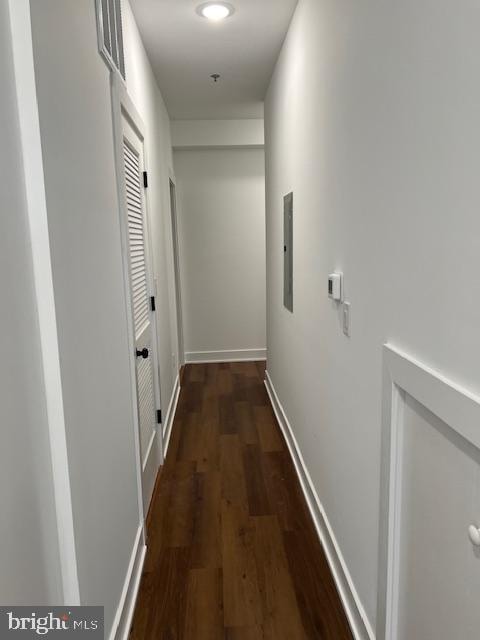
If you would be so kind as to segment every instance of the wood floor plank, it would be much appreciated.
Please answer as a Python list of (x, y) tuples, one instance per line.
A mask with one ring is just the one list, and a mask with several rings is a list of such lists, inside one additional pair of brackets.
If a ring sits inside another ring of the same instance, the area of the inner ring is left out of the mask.
[(202, 382), (193, 381), (189, 381), (185, 388), (186, 393), (184, 395), (185, 411), (192, 413), (196, 413), (200, 412), (202, 404), (204, 386)]
[(351, 640), (351, 632), (343, 611), (338, 605), (339, 597), (326, 558), (319, 542), (311, 535), (311, 544), (304, 545), (304, 535), (297, 531), (284, 532), (285, 547), (289, 563), (289, 566), (304, 627), (309, 638), (322, 638), (322, 640)]
[(243, 375), (247, 376), (248, 377), (252, 377), (258, 379), (258, 370), (255, 362), (243, 362), (245, 363), (240, 363), (242, 364), (242, 368), (241, 368)]
[(267, 491), (263, 474), (262, 461), (260, 448), (255, 445), (248, 445), (243, 448), (243, 455), (248, 501), (250, 515), (254, 516), (267, 515), (271, 515), (272, 511)]
[(251, 378), (252, 385), (251, 383), (247, 389), (247, 396), (250, 403), (251, 401), (252, 406), (268, 406), (269, 404), (268, 394), (262, 381), (257, 378)]
[(237, 401), (234, 405), (236, 419), (238, 431), (242, 443), (248, 445), (248, 444), (259, 445), (259, 437), (251, 405), (248, 401)]
[(221, 569), (194, 569), (189, 572), (187, 590), (184, 635), (184, 640), (224, 640), (222, 573)]
[(263, 622), (262, 603), (258, 582), (254, 543), (255, 529), (251, 518), (241, 509), (222, 501), (222, 539), (224, 622), (225, 626), (232, 627), (238, 627), (259, 625)]
[(234, 363), (230, 363), (230, 369), (232, 373), (233, 374), (237, 374), (241, 376), (245, 376), (246, 374), (246, 364), (248, 363), (242, 362), (232, 362)]
[[(147, 533), (147, 542), (148, 546), (144, 569), (147, 572), (156, 571), (160, 562), (164, 548), (173, 547), (188, 547), (193, 534), (194, 524), (194, 514), (192, 507), (196, 500), (197, 485), (195, 473), (195, 463), (187, 462), (178, 462), (173, 466), (165, 466), (162, 471), (162, 476), (157, 488), (157, 492), (153, 499), (152, 515), (149, 529)], [(157, 517), (160, 512), (163, 517)]]
[(197, 475), (199, 489), (196, 505), (196, 511), (194, 528), (191, 546), (190, 566), (197, 568), (222, 568), (221, 553), (221, 472), (211, 471)]
[(202, 426), (199, 420), (199, 414), (195, 412), (191, 413), (188, 413), (182, 421), (182, 425), (181, 436), (178, 444), (177, 455), (177, 461), (185, 461), (196, 462), (201, 458), (202, 444)]
[(289, 479), (285, 459), (288, 454), (283, 451), (276, 451), (262, 454), (262, 463), (266, 488), (272, 509), (277, 516), (282, 529), (287, 531), (294, 530), (298, 519), (298, 503), (295, 499), (295, 493), (288, 481)]
[(193, 537), (195, 522), (195, 509), (198, 493), (198, 478), (195, 463), (188, 461), (184, 462), (178, 462), (173, 473), (170, 500), (161, 525), (162, 535), (162, 547), (190, 547)]
[(248, 388), (252, 383), (252, 379), (245, 376), (240, 373), (236, 372), (232, 372), (232, 381), (233, 389), (232, 394), (234, 403), (241, 402), (248, 402)]
[(142, 606), (137, 608), (130, 634), (130, 640), (142, 640), (148, 637), (148, 635), (153, 626), (153, 622), (155, 613), (155, 609), (152, 602), (156, 595), (157, 585), (157, 577), (156, 573), (150, 572), (144, 572), (142, 578), (139, 589), (138, 598), (138, 602), (142, 602)]
[(257, 373), (260, 379), (263, 381), (265, 380), (266, 365), (266, 361), (257, 361), (256, 363)]
[(226, 365), (228, 366), (222, 367), (218, 370), (217, 377), (217, 390), (220, 395), (231, 395), (233, 391), (233, 385), (231, 369), (229, 364)]
[[(264, 470), (269, 498), (271, 495), (270, 490), (273, 486), (274, 480), (268, 480), (268, 469), (272, 470), (272, 468), (268, 463), (275, 459), (277, 460), (276, 469), (282, 482), (276, 485), (277, 491), (282, 492), (287, 500), (289, 530), (303, 531), (307, 540), (311, 533), (318, 539), (314, 525), (302, 490), (296, 472), (292, 459), (286, 447), (283, 452), (274, 452), (267, 454), (263, 454)], [(277, 506), (273, 506), (280, 517), (283, 513)]]
[(205, 386), (212, 387), (216, 389), (217, 383), (217, 378), (219, 370), (219, 363), (213, 363), (206, 365), (205, 372)]
[(263, 452), (282, 451), (285, 446), (272, 410), (270, 406), (255, 406), (253, 409), (253, 413), (256, 429), (258, 433), (261, 446)]
[(300, 640), (306, 637), (297, 603), (289, 566), (284, 547), (281, 530), (276, 516), (254, 517), (255, 529), (255, 546), (257, 562), (257, 572), (262, 595), (264, 610), (264, 627), (267, 637), (278, 640)]
[(185, 409), (185, 400), (181, 404), (179, 400), (174, 423), (175, 421), (174, 427), (172, 427), (168, 449), (168, 455), (162, 468), (162, 474), (167, 469), (174, 468), (178, 454), (178, 449), (182, 434), (182, 423), (186, 416), (188, 415)]
[(225, 629), (225, 640), (265, 640), (266, 637), (262, 626), (255, 626), (253, 627), (231, 627)]
[(266, 363), (256, 363), (231, 363), (186, 366), (182, 378), (183, 382), (167, 457), (156, 485), (150, 511), (147, 538), (148, 549), (131, 634), (131, 640), (304, 640), (353, 640), (330, 570), (307, 507), (289, 452), (276, 424), (263, 383)]
[(216, 405), (218, 412), (218, 396), (219, 398), (217, 383), (217, 373), (210, 374), (208, 368), (207, 370), (203, 387), (203, 400), (204, 406), (201, 413), (205, 413), (205, 405), (209, 406), (207, 400), (214, 400), (214, 406)]
[(198, 382), (205, 383), (206, 368), (206, 364), (194, 364), (189, 367), (190, 374), (189, 377), (189, 382)]
[(231, 394), (227, 395), (221, 395), (219, 398), (219, 417), (220, 433), (224, 435), (227, 434), (234, 434), (238, 433), (238, 427), (235, 412), (233, 399)]
[(200, 443), (199, 454), (197, 458), (197, 471), (204, 472), (219, 470), (220, 466), (219, 427), (218, 418), (212, 418), (209, 413), (207, 417), (202, 417), (202, 431), (200, 439)]
[(139, 605), (137, 605), (130, 636), (132, 640), (153, 640), (159, 639), (178, 640), (182, 639), (185, 622), (186, 602), (186, 591), (188, 575), (188, 550), (184, 548), (170, 548), (163, 551), (159, 566), (155, 573), (148, 578), (144, 575), (142, 579), (142, 585), (148, 579), (152, 580), (152, 585), (148, 587), (150, 591), (150, 596), (148, 600), (144, 600), (144, 591), (141, 586)]
[(241, 447), (239, 437), (236, 433), (232, 435), (225, 435), (220, 437), (220, 448), (221, 484), (222, 498), (229, 504), (243, 510), (248, 514), (248, 501), (244, 467)]

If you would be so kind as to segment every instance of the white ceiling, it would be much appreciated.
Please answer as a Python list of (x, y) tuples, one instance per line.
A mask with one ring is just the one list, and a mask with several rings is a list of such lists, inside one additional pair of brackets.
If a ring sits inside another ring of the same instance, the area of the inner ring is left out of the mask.
[[(196, 14), (196, 8), (203, 0), (130, 0), (147, 52), (172, 119), (238, 119), (263, 117), (263, 101), (274, 66), (298, 0), (229, 0), (236, 10), (234, 15), (216, 24)], [(209, 77), (214, 73), (219, 73), (222, 78), (216, 83)]]

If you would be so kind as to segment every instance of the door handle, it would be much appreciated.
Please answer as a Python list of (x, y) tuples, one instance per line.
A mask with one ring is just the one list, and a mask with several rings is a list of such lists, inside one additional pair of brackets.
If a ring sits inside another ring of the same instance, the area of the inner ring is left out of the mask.
[(136, 357), (142, 357), (143, 359), (147, 359), (149, 355), (149, 352), (147, 348), (143, 348), (142, 350), (137, 349), (136, 352)]

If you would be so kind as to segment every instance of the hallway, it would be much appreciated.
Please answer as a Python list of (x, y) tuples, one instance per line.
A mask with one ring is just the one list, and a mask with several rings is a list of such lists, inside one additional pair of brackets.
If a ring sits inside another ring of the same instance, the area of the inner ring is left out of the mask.
[(148, 550), (131, 635), (131, 640), (162, 639), (228, 640), (287, 639), (345, 640), (352, 638), (330, 571), (312, 522), (287, 448), (276, 422), (263, 382), (265, 371), (264, 362), (187, 365), (167, 457), (156, 488), (148, 520)]
[[(313, 0), (0, 0), (0, 127), (3, 133), (0, 154), (0, 293), (4, 312), (0, 317), (0, 639), (8, 639), (23, 625), (62, 624), (105, 640), (450, 640), (480, 636), (480, 371), (475, 354), (480, 352), (480, 217), (479, 38), (480, 2), (409, 0), (400, 3)], [(28, 607), (31, 621), (9, 608)]]

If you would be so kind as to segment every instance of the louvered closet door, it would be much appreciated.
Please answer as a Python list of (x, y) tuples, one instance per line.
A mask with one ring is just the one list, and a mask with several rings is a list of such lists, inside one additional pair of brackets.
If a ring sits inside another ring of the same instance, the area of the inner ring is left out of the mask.
[(143, 177), (142, 143), (131, 127), (125, 121), (123, 145), (127, 211), (128, 219), (128, 245), (131, 297), (135, 342), (137, 389), (141, 455), (144, 468), (156, 428), (156, 409), (153, 349), (153, 330), (147, 259), (146, 224)]

